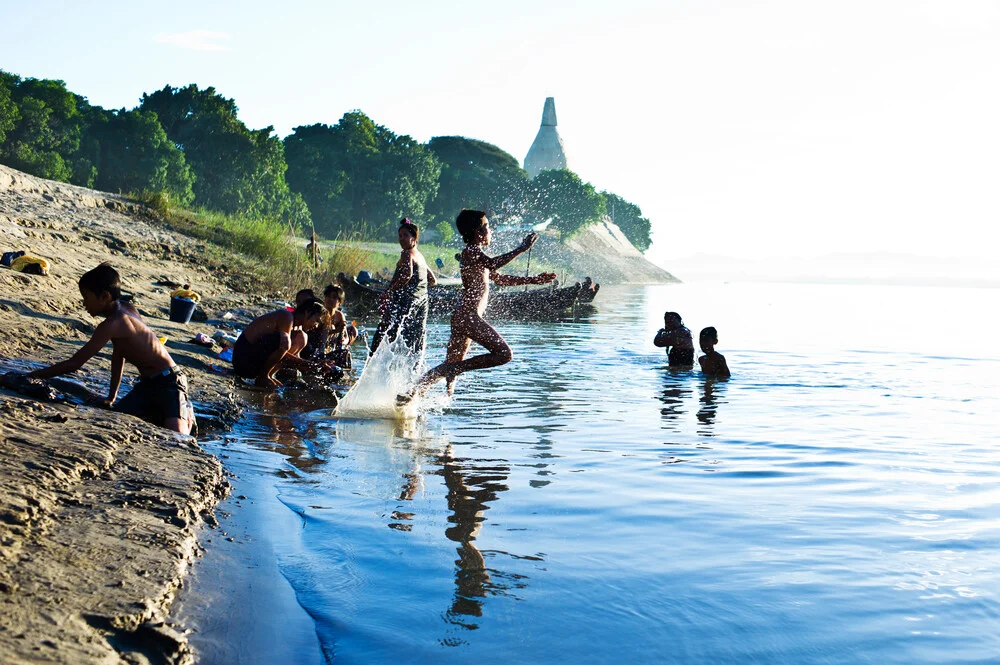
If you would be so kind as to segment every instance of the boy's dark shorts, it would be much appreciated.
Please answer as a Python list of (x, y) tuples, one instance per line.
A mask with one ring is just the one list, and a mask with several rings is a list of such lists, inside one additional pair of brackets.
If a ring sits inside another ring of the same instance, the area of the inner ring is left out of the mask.
[(188, 385), (186, 377), (177, 368), (173, 368), (166, 374), (140, 380), (127, 395), (114, 406), (115, 411), (136, 416), (155, 425), (164, 426), (167, 419), (173, 418), (186, 419), (192, 408), (188, 394)]

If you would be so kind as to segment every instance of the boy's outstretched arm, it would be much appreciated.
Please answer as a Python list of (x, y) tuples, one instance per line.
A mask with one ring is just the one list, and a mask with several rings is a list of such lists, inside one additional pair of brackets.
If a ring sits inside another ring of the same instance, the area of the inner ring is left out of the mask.
[(73, 372), (81, 367), (111, 340), (113, 322), (105, 321), (98, 326), (90, 340), (69, 359), (54, 364), (46, 368), (30, 372), (28, 376), (36, 378), (45, 379)]
[(532, 284), (546, 284), (556, 279), (555, 273), (544, 273), (531, 277), (523, 277), (490, 272), (490, 280), (501, 286), (516, 286)]
[(488, 257), (480, 250), (482, 257), (484, 267), (492, 271), (498, 270), (509, 263), (518, 256), (531, 248), (536, 241), (538, 237), (537, 233), (530, 233), (522, 242), (520, 246), (509, 252), (495, 257)]

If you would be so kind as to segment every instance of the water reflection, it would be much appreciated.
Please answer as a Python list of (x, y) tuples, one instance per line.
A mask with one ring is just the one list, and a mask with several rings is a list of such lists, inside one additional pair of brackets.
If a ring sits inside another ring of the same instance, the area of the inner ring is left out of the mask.
[(699, 401), (700, 405), (697, 416), (701, 426), (698, 430), (699, 436), (714, 437), (714, 426), (719, 404), (725, 403), (725, 394), (728, 383), (727, 379), (704, 378), (702, 394)]
[(692, 375), (690, 370), (665, 368), (663, 376), (663, 387), (658, 397), (663, 404), (661, 411), (663, 419), (663, 428), (669, 430), (680, 431), (679, 421), (684, 411), (684, 403), (693, 392), (690, 386)]
[(485, 520), (484, 512), (489, 509), (488, 503), (496, 500), (498, 492), (506, 491), (509, 487), (505, 484), (510, 472), (510, 465), (505, 461), (497, 461), (491, 464), (480, 461), (472, 462), (454, 457), (450, 446), (439, 459), (440, 469), (436, 472), (443, 477), (448, 491), (446, 499), (449, 510), (448, 522), (452, 524), (445, 532), (445, 536), (452, 541), (458, 543), (455, 576), (455, 593), (451, 608), (446, 616), (451, 623), (474, 629), (479, 626), (460, 618), (469, 616), (482, 617), (482, 603), (491, 585), (490, 572), (487, 568), (484, 555), (474, 543)]

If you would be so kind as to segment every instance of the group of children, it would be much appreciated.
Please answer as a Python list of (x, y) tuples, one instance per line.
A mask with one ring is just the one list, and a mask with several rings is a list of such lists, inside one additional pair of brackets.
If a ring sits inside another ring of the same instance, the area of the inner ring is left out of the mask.
[[(76, 371), (110, 341), (113, 346), (109, 392), (104, 405), (186, 435), (194, 431), (195, 421), (186, 377), (133, 306), (121, 300), (120, 275), (106, 262), (80, 277), (79, 287), (87, 313), (104, 318), (89, 341), (69, 359), (28, 374), (43, 379)], [(358, 337), (358, 331), (343, 315), (344, 290), (335, 284), (325, 287), (321, 301), (310, 288), (298, 291), (294, 308), (284, 308), (258, 317), (247, 326), (234, 344), (232, 361), (235, 374), (268, 388), (280, 385), (276, 375), (283, 367), (330, 376), (350, 366), (350, 346)], [(396, 398), (402, 405), (427, 391), (437, 380), (446, 379), (448, 394), (453, 394), (457, 377), (465, 372), (499, 366), (511, 361), (514, 353), (501, 335), (483, 317), (488, 302), (491, 282), (504, 286), (551, 283), (556, 277), (554, 272), (522, 277), (501, 274), (497, 271), (534, 246), (538, 234), (529, 233), (517, 248), (499, 256), (489, 257), (484, 250), (492, 241), (492, 230), (485, 212), (463, 209), (456, 219), (456, 227), (466, 244), (459, 257), (462, 283), (461, 298), (451, 317), (451, 333), (444, 362), (425, 373), (410, 391)], [(411, 354), (419, 360), (423, 353), (428, 309), (427, 289), (437, 282), (418, 248), (419, 227), (403, 218), (397, 234), (402, 251), (382, 304), (382, 318), (372, 342), (371, 352), (401, 336)], [(668, 312), (653, 344), (667, 348), (669, 366), (693, 366), (694, 352), (691, 335), (676, 312)], [(713, 349), (719, 340), (714, 327), (702, 329), (699, 338), (703, 355), (698, 360), (705, 375), (723, 378), (731, 376), (724, 357)], [(126, 360), (137, 367), (141, 379), (120, 402), (117, 397)], [(486, 349), (487, 353), (465, 358), (473, 341)]]
[[(655, 346), (667, 349), (668, 365), (672, 368), (681, 368), (693, 366), (694, 360), (694, 351), (691, 332), (683, 323), (682, 318), (677, 312), (667, 311), (664, 315), (664, 327), (657, 332), (653, 342)], [(699, 357), (698, 361), (703, 374), (715, 378), (729, 378), (731, 374), (724, 356), (713, 348), (718, 344), (718, 334), (715, 327), (706, 327), (699, 332), (699, 345), (705, 355)]]

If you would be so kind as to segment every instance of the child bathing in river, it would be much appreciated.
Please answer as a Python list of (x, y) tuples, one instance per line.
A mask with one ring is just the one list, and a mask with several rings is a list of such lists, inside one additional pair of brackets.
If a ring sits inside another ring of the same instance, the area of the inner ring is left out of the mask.
[(243, 378), (254, 379), (257, 385), (263, 387), (276, 387), (281, 384), (274, 376), (283, 367), (305, 370), (316, 369), (333, 369), (324, 361), (312, 362), (302, 359), (300, 353), (307, 343), (306, 332), (315, 328), (327, 313), (323, 303), (314, 298), (304, 300), (291, 313), (286, 309), (280, 309), (257, 318), (247, 326), (237, 340), (233, 348), (233, 367), (236, 375)]
[[(456, 377), (464, 372), (498, 366), (512, 360), (512, 350), (503, 338), (483, 317), (489, 298), (489, 280), (501, 286), (514, 286), (530, 284), (545, 284), (556, 279), (555, 273), (542, 273), (533, 277), (521, 277), (498, 274), (498, 270), (532, 247), (538, 237), (535, 232), (526, 236), (519, 247), (505, 254), (494, 257), (487, 256), (483, 250), (492, 239), (489, 221), (484, 212), (465, 209), (457, 217), (456, 226), (466, 245), (460, 256), (461, 275), (463, 288), (458, 305), (451, 318), (451, 333), (445, 362), (427, 372), (410, 393), (398, 396), (398, 402), (404, 404), (426, 391), (433, 383), (442, 378), (446, 378), (449, 394), (453, 394)], [(472, 340), (486, 348), (488, 353), (465, 359)]]
[[(104, 318), (89, 341), (69, 359), (32, 372), (27, 376), (45, 379), (73, 372), (81, 367), (110, 341), (112, 345), (111, 373), (108, 396), (104, 403), (116, 411), (136, 416), (153, 424), (184, 434), (190, 434), (195, 426), (193, 409), (189, 400), (187, 380), (156, 335), (143, 321), (137, 310), (130, 304), (121, 302), (120, 276), (110, 264), (103, 263), (81, 277), (78, 283), (84, 308), (90, 315)], [(136, 366), (140, 375), (139, 383), (115, 406), (126, 361)]]
[(371, 342), (370, 353), (374, 354), (383, 341), (390, 343), (398, 337), (402, 337), (410, 354), (420, 361), (424, 350), (426, 334), (426, 324), (429, 308), (428, 288), (436, 285), (437, 280), (417, 246), (419, 239), (419, 227), (407, 218), (400, 220), (398, 235), (401, 252), (394, 274), (384, 294), (382, 317)]
[(694, 350), (691, 333), (683, 324), (681, 316), (676, 312), (667, 311), (664, 315), (664, 327), (658, 331), (654, 339), (654, 346), (667, 348), (668, 362), (669, 367), (688, 367), (694, 364)]
[(698, 358), (702, 373), (708, 377), (719, 378), (729, 378), (731, 374), (723, 355), (714, 350), (714, 346), (718, 344), (718, 336), (716, 328), (712, 327), (706, 327), (700, 331), (699, 339), (701, 350), (706, 354)]

